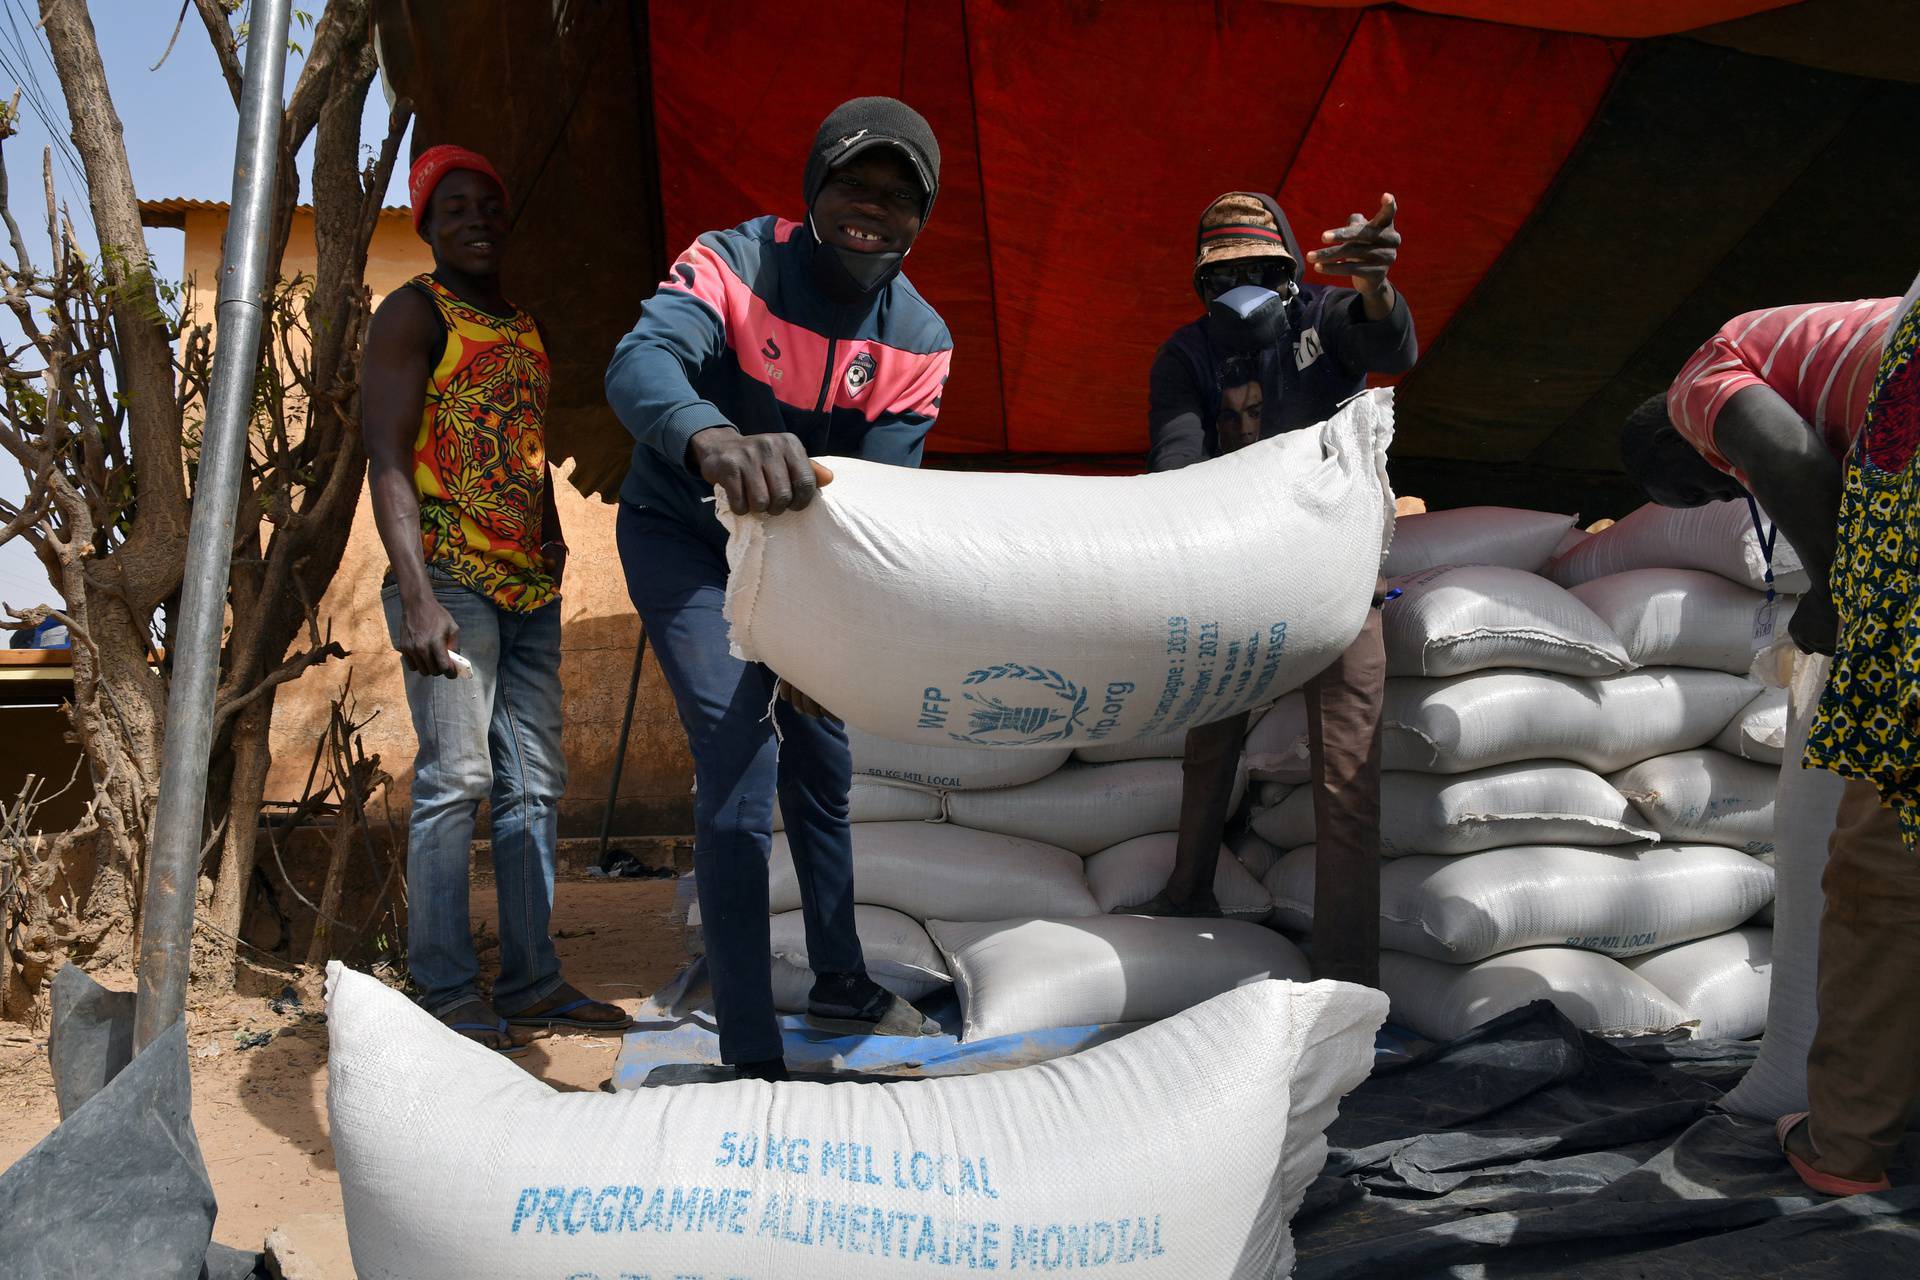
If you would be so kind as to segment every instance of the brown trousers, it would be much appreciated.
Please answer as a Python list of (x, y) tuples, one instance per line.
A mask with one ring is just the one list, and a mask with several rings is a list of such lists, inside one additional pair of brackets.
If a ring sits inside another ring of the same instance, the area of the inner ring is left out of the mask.
[(1823, 881), (1825, 904), (1819, 936), (1818, 1026), (1808, 1059), (1809, 1127), (1820, 1170), (1868, 1181), (1883, 1174), (1902, 1139), (1920, 1094), (1920, 853), (1904, 844), (1896, 815), (1883, 805), (1872, 784), (1849, 780), (1838, 809)]
[[(1386, 666), (1380, 609), (1375, 604), (1354, 644), (1305, 686), (1317, 837), (1311, 963), (1314, 976), (1377, 987), (1379, 942), (1381, 718)], [(1183, 898), (1210, 891), (1249, 717), (1244, 714), (1193, 729), (1187, 733), (1178, 853), (1170, 891)]]

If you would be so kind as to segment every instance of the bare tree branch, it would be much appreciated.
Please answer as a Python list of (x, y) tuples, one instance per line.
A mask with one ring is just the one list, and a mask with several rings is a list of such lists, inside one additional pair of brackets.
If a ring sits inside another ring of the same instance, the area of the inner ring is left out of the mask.
[(297, 151), (319, 122), (321, 112), (334, 90), (333, 82), (341, 60), (356, 57), (361, 48), (371, 49), (371, 10), (366, 0), (334, 0), (320, 16), (300, 74), (289, 97), (282, 137), (282, 145)]
[(226, 10), (218, 0), (191, 0), (202, 20), (237, 109), (242, 96), (243, 73), (238, 54), (238, 46)]
[(188, 506), (177, 416), (173, 413), (171, 340), (155, 289), (120, 119), (114, 106), (92, 21), (82, 0), (41, 0), (42, 22), (72, 121), (72, 137), (87, 176), (89, 203), (101, 248), (101, 268), (111, 291), (113, 316), (122, 361), (120, 390), (127, 406), (133, 455), (141, 459), (141, 497), (123, 555), (119, 588), (137, 610), (148, 608), (174, 593), (184, 561)]
[(191, 0), (183, 0), (175, 26), (166, 47), (161, 57), (149, 70), (158, 72), (166, 62), (177, 42), (180, 33), (183, 28), (186, 16), (191, 6)]
[[(0, 343), (0, 449), (19, 462), (29, 490), (19, 503), (0, 503), (0, 536), (26, 539), (54, 583), (75, 637), (72, 719), (96, 792), (86, 819), (46, 847), (75, 850), (99, 870), (81, 908), (87, 924), (67, 934), (111, 961), (132, 943), (163, 730), (171, 633), (212, 354), (210, 328), (181, 324), (183, 293), (156, 280), (144, 244), (122, 135), (83, 0), (39, 0), (69, 114), (102, 252), (81, 253), (43, 162), (43, 216), (50, 262), (37, 267), (9, 204), (4, 161), (0, 155), (0, 304), (20, 321), (21, 342)], [(228, 982), (254, 875), (257, 819), (271, 757), (268, 734), (276, 691), (317, 666), (348, 655), (325, 631), (316, 606), (339, 564), (365, 477), (356, 381), (369, 301), (364, 279), (367, 251), (410, 108), (395, 109), (377, 159), (363, 168), (359, 121), (375, 68), (369, 0), (330, 0), (280, 126), (281, 160), (269, 278), (277, 277), (299, 185), (294, 149), (314, 137), (315, 269), (312, 280), (280, 286), (270, 294), (226, 599), (233, 623), (223, 647), (215, 746), (222, 785), (209, 799), (207, 843), (215, 887), (196, 976)], [(236, 101), (243, 73), (225, 0), (193, 0)], [(367, 756), (345, 742), (350, 716), (334, 725), (336, 784), (357, 778), (364, 804), (373, 794)]]

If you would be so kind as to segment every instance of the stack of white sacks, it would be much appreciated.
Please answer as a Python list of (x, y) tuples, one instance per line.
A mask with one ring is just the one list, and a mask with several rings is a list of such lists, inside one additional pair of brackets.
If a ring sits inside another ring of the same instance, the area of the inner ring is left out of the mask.
[[(1383, 726), (1382, 978), (1396, 1021), (1429, 1038), (1449, 1038), (1534, 999), (1548, 998), (1585, 1030), (1631, 1032), (1693, 1024), (1701, 1037), (1753, 1037), (1764, 1028), (1771, 952), (1773, 805), (1785, 732), (1786, 695), (1749, 680), (1758, 631), (1785, 635), (1793, 601), (1785, 594), (1767, 609), (1766, 560), (1744, 502), (1681, 512), (1648, 506), (1592, 537), (1572, 529), (1572, 517), (1482, 507), (1402, 518), (1386, 567), (1399, 596), (1383, 605), (1389, 676)], [(1234, 851), (1271, 892), (1278, 926), (1299, 935), (1311, 928), (1315, 850), (1304, 702), (1292, 694), (1249, 733), (1250, 831)], [(1776, 545), (1776, 586), (1786, 593), (1806, 585), (1791, 549)]]
[[(1305, 959), (1291, 941), (1263, 926), (1274, 906), (1265, 888), (1234, 857), (1222, 856), (1215, 888), (1229, 919), (1194, 921), (1110, 915), (1115, 908), (1141, 903), (1163, 889), (1172, 868), (1180, 806), (1182, 735), (1079, 749), (938, 748), (890, 742), (850, 729), (855, 778), (850, 796), (859, 936), (873, 978), (905, 997), (919, 999), (951, 981), (959, 990), (967, 1040), (1050, 1027), (1157, 1020), (1233, 987), (1267, 977), (1306, 979)], [(770, 874), (776, 1005), (791, 1011), (803, 1010), (811, 983), (799, 888), (785, 834), (777, 818)]]
[[(1578, 533), (1570, 516), (1489, 507), (1401, 518), (1386, 569), (1400, 596), (1384, 605), (1390, 671), (1384, 726), (1382, 975), (1397, 1021), (1431, 1038), (1450, 1038), (1529, 1000), (1547, 997), (1587, 1030), (1642, 1032), (1695, 1023), (1699, 1036), (1750, 1037), (1763, 1029), (1768, 983), (1773, 802), (1785, 729), (1785, 695), (1748, 679), (1767, 568), (1744, 505), (1718, 504), (1688, 513), (1648, 507), (1593, 537)], [(910, 999), (956, 984), (969, 1039), (1048, 1027), (1157, 1019), (1261, 976), (1305, 978), (1306, 961), (1287, 936), (1310, 932), (1315, 839), (1303, 699), (1296, 692), (1253, 720), (1241, 773), (1249, 830), (1221, 860), (1215, 886), (1225, 921), (1152, 920), (1108, 914), (1157, 894), (1172, 869), (1180, 804), (1182, 735), (1076, 750), (907, 746), (851, 730), (855, 778), (851, 796), (858, 929), (873, 977)], [(777, 816), (770, 875), (776, 1004), (798, 1012), (811, 985), (798, 882)], [(1805, 585), (1790, 547), (1776, 546), (1777, 584), (1788, 593)], [(1781, 595), (1773, 623), (1783, 637), (1793, 598)]]

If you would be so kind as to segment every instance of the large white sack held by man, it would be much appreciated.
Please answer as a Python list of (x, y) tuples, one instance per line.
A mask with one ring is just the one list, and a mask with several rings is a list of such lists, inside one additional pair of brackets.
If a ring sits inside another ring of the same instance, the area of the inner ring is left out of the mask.
[(1263, 981), (1225, 993), (1127, 1037), (1058, 1061), (977, 1076), (885, 1084), (735, 1082), (602, 1093), (561, 1093), (437, 1023), (402, 995), (335, 963), (328, 974), (328, 1106), (354, 1267), (361, 1280), (554, 1280), (576, 1276), (920, 1277), (1090, 1269), (1131, 1277), (1261, 1280), (1290, 1274), (1294, 1252), (1286, 1224), (1326, 1160), (1325, 1132), (1343, 1095), (1367, 1076), (1387, 997), (1349, 984)]
[(1349, 646), (1365, 619), (1394, 517), (1384, 460), (1391, 433), (1391, 394), (1383, 389), (1363, 393), (1318, 428), (1290, 432), (1191, 467), (1151, 475), (1106, 477), (919, 471), (827, 458), (835, 478), (810, 507), (773, 517), (718, 512), (729, 530), (727, 611), (736, 655), (764, 663), (848, 724), (897, 742), (949, 746), (1077, 748), (1171, 733), (1267, 703), (1304, 683)]

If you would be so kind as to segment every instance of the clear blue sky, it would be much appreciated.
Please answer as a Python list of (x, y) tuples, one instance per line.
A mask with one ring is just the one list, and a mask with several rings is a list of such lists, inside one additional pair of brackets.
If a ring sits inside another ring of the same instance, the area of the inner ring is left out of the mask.
[[(180, 11), (178, 0), (90, 0), (115, 108), (122, 122), (136, 189), (142, 198), (185, 197), (224, 201), (231, 197), (237, 114), (199, 18), (190, 12), (171, 53), (157, 70)], [(19, 133), (6, 141), (3, 152), (19, 218), (31, 249), (44, 261), (36, 234), (42, 149), (69, 135), (65, 104), (43, 41), (33, 28), (38, 6), (30, 0), (0, 0), (0, 102), (24, 85)], [(18, 606), (57, 602), (37, 561), (22, 543), (0, 546), (0, 602)], [(55, 147), (55, 182), (84, 246), (94, 247), (84, 186)], [(184, 237), (175, 230), (150, 230), (147, 238), (162, 277), (179, 279)], [(366, 145), (373, 148), (384, 138), (388, 108), (381, 82), (376, 77), (361, 130)], [(11, 458), (0, 453), (0, 494), (17, 500), (23, 483)], [(404, 148), (385, 203), (405, 204)], [(299, 158), (304, 199), (310, 188), (311, 141)], [(289, 90), (297, 79), (302, 58), (290, 54), (285, 81)], [(295, 0), (295, 8), (320, 13), (325, 0)], [(296, 24), (291, 42), (306, 47), (312, 33)], [(3, 337), (10, 344), (18, 338), (9, 319)]]

